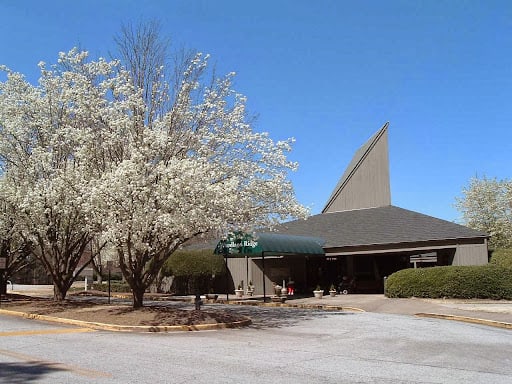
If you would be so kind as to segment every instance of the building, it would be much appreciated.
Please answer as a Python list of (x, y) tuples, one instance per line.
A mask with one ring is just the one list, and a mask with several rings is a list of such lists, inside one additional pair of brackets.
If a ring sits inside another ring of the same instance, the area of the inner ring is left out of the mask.
[[(307, 293), (318, 285), (327, 290), (333, 284), (337, 286), (346, 281), (355, 281), (354, 292), (382, 293), (384, 277), (404, 268), (444, 265), (482, 265), (488, 263), (487, 234), (450, 222), (391, 205), (388, 148), (388, 125), (387, 123), (358, 150), (337, 184), (321, 213), (310, 217), (306, 220), (298, 220), (285, 223), (278, 227), (275, 234), (260, 234), (260, 246), (257, 238), (251, 243), (260, 249), (252, 254), (249, 248), (241, 248), (239, 243), (231, 241), (231, 246), (218, 251), (224, 252), (228, 259), (228, 266), (235, 285), (253, 282), (256, 294), (273, 294), (273, 285), (293, 280), (298, 292)], [(299, 238), (309, 239), (298, 250), (294, 248), (293, 242)], [(319, 252), (314, 243), (321, 247), (324, 252)], [(288, 246), (275, 246), (280, 241)], [(273, 243), (268, 241), (268, 236), (273, 236)]]

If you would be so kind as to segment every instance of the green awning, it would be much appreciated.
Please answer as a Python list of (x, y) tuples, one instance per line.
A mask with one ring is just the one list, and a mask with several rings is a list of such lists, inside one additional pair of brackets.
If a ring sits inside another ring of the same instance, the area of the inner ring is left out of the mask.
[(285, 254), (306, 255), (325, 255), (322, 245), (326, 242), (323, 239), (315, 237), (292, 235), (273, 233), (257, 233), (254, 235), (243, 233), (234, 233), (218, 243), (214, 253), (223, 255), (228, 258), (245, 257), (258, 257), (270, 255), (281, 255)]

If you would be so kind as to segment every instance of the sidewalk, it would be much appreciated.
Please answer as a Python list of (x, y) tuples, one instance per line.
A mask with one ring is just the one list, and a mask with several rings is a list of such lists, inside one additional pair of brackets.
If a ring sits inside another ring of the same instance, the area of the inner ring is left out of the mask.
[(312, 297), (287, 300), (291, 304), (325, 305), (340, 306), (347, 309), (361, 310), (368, 312), (435, 317), (493, 325), (512, 329), (512, 301), (499, 300), (499, 301), (476, 299), (463, 300), (459, 299), (432, 299), (410, 298), (403, 299), (397, 298), (388, 298), (381, 294), (370, 295), (356, 294), (349, 295), (325, 296), (321, 299), (316, 299)]

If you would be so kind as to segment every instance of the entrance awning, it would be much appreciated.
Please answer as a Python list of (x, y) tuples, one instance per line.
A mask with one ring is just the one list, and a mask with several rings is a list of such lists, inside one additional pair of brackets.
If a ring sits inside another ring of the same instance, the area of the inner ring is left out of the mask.
[(214, 253), (223, 255), (228, 258), (247, 257), (261, 257), (273, 255), (282, 255), (286, 254), (303, 255), (325, 255), (322, 245), (326, 242), (321, 238), (306, 236), (289, 235), (274, 233), (257, 233), (254, 235), (243, 233), (230, 234), (227, 239), (219, 241)]

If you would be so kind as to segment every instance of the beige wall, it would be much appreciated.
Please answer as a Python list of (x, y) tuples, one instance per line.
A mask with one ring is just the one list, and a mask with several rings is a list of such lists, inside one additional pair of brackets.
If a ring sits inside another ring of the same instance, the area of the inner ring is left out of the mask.
[[(261, 266), (262, 262), (261, 258), (255, 259), (250, 258), (247, 260), (244, 258), (233, 258), (228, 260), (228, 265), (235, 288), (243, 281), (243, 287), (246, 291), (249, 280), (250, 282), (251, 280), (255, 288), (254, 293), (256, 295), (263, 295), (263, 274)], [(273, 294), (272, 281), (268, 275), (270, 271), (271, 263), (271, 258), (265, 259), (267, 276), (265, 278), (265, 288), (267, 295)]]
[(487, 243), (482, 244), (457, 245), (456, 251), (452, 265), (483, 265), (488, 263), (488, 254)]
[(382, 134), (373, 144), (362, 157), (354, 166), (344, 183), (340, 185), (334, 195), (324, 208), (324, 212), (336, 212), (357, 209), (387, 206), (391, 205), (390, 181), (388, 151), (388, 143), (387, 130), (384, 130)]

